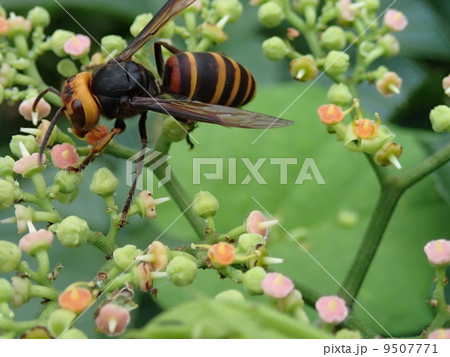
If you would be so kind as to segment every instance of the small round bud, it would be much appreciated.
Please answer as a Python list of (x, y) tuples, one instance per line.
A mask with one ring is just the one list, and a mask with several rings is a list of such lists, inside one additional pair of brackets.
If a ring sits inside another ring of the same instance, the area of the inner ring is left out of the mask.
[(345, 47), (346, 41), (346, 36), (344, 31), (341, 27), (337, 26), (331, 26), (324, 31), (320, 40), (321, 45), (325, 48), (329, 50), (340, 50)]
[(214, 216), (219, 208), (219, 203), (217, 199), (208, 191), (201, 191), (194, 197), (193, 210), (199, 217), (206, 218)]
[(136, 17), (133, 22), (130, 28), (130, 34), (134, 37), (136, 37), (149, 22), (153, 17), (154, 16), (150, 13), (145, 13), (147, 14), (141, 14)]
[(305, 55), (307, 56), (302, 56), (291, 60), (290, 65), (290, 73), (293, 78), (299, 81), (308, 81), (316, 77), (318, 73), (318, 68), (317, 68), (313, 57), (309, 55)]
[(130, 244), (125, 245), (125, 246), (115, 249), (113, 253), (113, 259), (117, 266), (124, 270), (128, 269), (134, 262), (136, 257), (142, 254), (142, 251), (135, 246)]
[(258, 12), (258, 19), (262, 25), (269, 28), (273, 28), (281, 24), (281, 22), (285, 19), (285, 15), (283, 10), (279, 4), (275, 2), (266, 2), (259, 7)]
[(69, 327), (76, 317), (76, 313), (72, 311), (65, 309), (57, 309), (51, 313), (48, 319), (47, 326), (50, 332), (53, 336), (58, 337)]
[(115, 192), (118, 187), (119, 183), (118, 179), (115, 176), (108, 168), (99, 168), (94, 174), (92, 181), (90, 185), (90, 189), (93, 193), (98, 195), (104, 197), (111, 195)]
[(113, 57), (118, 54), (127, 47), (127, 42), (122, 37), (115, 35), (109, 35), (104, 37), (101, 40), (101, 47), (102, 53), (106, 56), (110, 55), (109, 56)]
[(8, 23), (9, 30), (8, 31), (8, 36), (13, 37), (17, 35), (27, 35), (31, 32), (32, 26), (31, 22), (23, 17), (21, 16), (13, 16), (15, 17), (10, 17), (7, 19)]
[(354, 330), (350, 330), (345, 328), (336, 332), (335, 337), (335, 338), (340, 339), (362, 339), (362, 335), (361, 335), (360, 331)]
[(351, 0), (339, 0), (336, 5), (338, 12), (339, 17), (345, 22), (350, 22), (354, 21), (355, 17), (355, 14), (353, 9), (352, 8), (352, 4)]
[(35, 256), (37, 252), (42, 250), (47, 251), (49, 250), (53, 242), (53, 234), (47, 230), (41, 229), (37, 231), (32, 231), (21, 238), (19, 242), (19, 248), (23, 251), (27, 253), (31, 256)]
[(0, 302), (9, 302), (12, 297), (13, 297), (13, 292), (11, 284), (10, 285), (9, 281), (4, 278), (0, 278)]
[(254, 233), (248, 233), (240, 235), (236, 249), (239, 254), (250, 254), (255, 252), (257, 246), (260, 245), (264, 245), (265, 243), (264, 237), (262, 235)]
[(171, 116), (167, 116), (163, 122), (162, 129), (162, 133), (168, 141), (173, 142), (177, 142), (185, 139), (188, 134), (187, 127), (179, 121), (175, 119)]
[(400, 163), (399, 165), (398, 159), (402, 153), (402, 146), (394, 142), (388, 142), (380, 149), (375, 153), (374, 159), (377, 164), (381, 166), (393, 165), (397, 167), (397, 168), (401, 168)]
[(346, 72), (350, 64), (350, 59), (349, 55), (343, 52), (339, 51), (335, 51), (333, 50), (328, 53), (326, 57), (325, 62), (324, 68), (326, 72), (332, 75), (338, 75), (342, 74)]
[(72, 32), (64, 30), (58, 29), (52, 35), (50, 39), (50, 41), (51, 47), (53, 51), (57, 56), (62, 57), (66, 56), (66, 51), (65, 53), (64, 47), (65, 43), (72, 37), (76, 35)]
[(429, 117), (434, 131), (439, 132), (450, 131), (450, 107), (449, 107), (445, 105), (438, 105), (430, 111)]
[(13, 292), (12, 303), (13, 306), (17, 308), (27, 302), (30, 298), (31, 282), (27, 279), (22, 278), (18, 276), (15, 276), (11, 278), (11, 284)]
[(4, 157), (0, 157), (0, 177), (5, 177), (13, 175), (13, 166), (15, 161), (10, 156), (6, 156)]
[(33, 216), (34, 211), (32, 207), (26, 207), (22, 205), (18, 204), (17, 204), (13, 207), (15, 207), (15, 215), (17, 223), (18, 233), (21, 234), (27, 232), (28, 225), (28, 221), (32, 222)]
[(162, 271), (166, 269), (168, 262), (168, 253), (169, 253), (168, 249), (165, 245), (158, 241), (155, 241), (149, 246), (148, 251), (149, 254), (153, 255), (153, 260), (150, 264), (152, 271)]
[(243, 294), (239, 291), (235, 289), (230, 289), (220, 293), (215, 296), (214, 300), (220, 302), (244, 302), (245, 300)]
[(79, 160), (79, 156), (74, 146), (68, 143), (64, 143), (62, 144), (58, 144), (53, 146), (51, 150), (51, 155), (52, 161), (55, 167), (59, 169), (67, 169), (73, 167), (77, 164)]
[(61, 59), (58, 63), (56, 68), (59, 74), (64, 77), (67, 78), (76, 74), (80, 72), (79, 71), (76, 65), (72, 60), (68, 58)]
[(64, 45), (64, 52), (74, 57), (81, 57), (89, 52), (91, 43), (91, 41), (89, 37), (81, 34), (76, 34), (78, 35), (73, 36), (66, 41)]
[(9, 182), (2, 179), (1, 181), (0, 179), (0, 210), (3, 209), (10, 207), (14, 201), (14, 192), (15, 190), (13, 185)]
[(338, 223), (343, 227), (348, 228), (352, 228), (357, 224), (358, 220), (358, 216), (357, 212), (352, 210), (347, 209), (343, 209), (339, 211), (337, 219)]
[(1, 66), (0, 71), (0, 85), (2, 85), (2, 87), (11, 87), (16, 83), (14, 83), (17, 72), (18, 71), (7, 63), (3, 63)]
[(35, 153), (38, 152), (39, 148), (37, 143), (35, 137), (31, 135), (14, 135), (11, 139), (9, 146), (11, 151), (15, 156), (20, 158), (24, 156), (22, 151), (21, 144), (18, 143), (21, 142), (28, 152), (28, 156), (30, 152), (31, 153)]
[(166, 270), (168, 277), (171, 282), (177, 286), (186, 286), (191, 284), (194, 280), (197, 274), (197, 265), (191, 260), (185, 257), (181, 256), (176, 256), (168, 263)]
[[(18, 109), (19, 112), (26, 120), (31, 121), (36, 125), (36, 121), (43, 118), (48, 116), (51, 111), (51, 106), (46, 100), (42, 98), (38, 103), (35, 112), (32, 110), (36, 97), (32, 97), (21, 102)], [(32, 116), (36, 116), (36, 120), (34, 117)]]
[(56, 174), (54, 178), (54, 182), (59, 188), (59, 192), (66, 194), (72, 193), (73, 191), (77, 190), (79, 185), (83, 178), (83, 174), (80, 172), (74, 172), (63, 170), (59, 170)]
[(63, 334), (58, 336), (58, 339), (86, 339), (88, 338), (83, 332), (78, 329), (72, 328), (65, 330), (65, 332)]
[(450, 264), (450, 240), (442, 239), (434, 240), (427, 243), (424, 248), (424, 251), (430, 264), (437, 266), (445, 266)]
[(352, 101), (353, 97), (348, 87), (343, 83), (337, 83), (339, 84), (335, 84), (331, 85), (328, 91), (327, 96), (329, 102), (339, 106), (346, 106)]
[(383, 21), (385, 25), (389, 30), (396, 31), (403, 31), (406, 27), (408, 23), (408, 21), (405, 15), (401, 12), (397, 10), (393, 9), (388, 9), (385, 13), (383, 19)]
[(227, 40), (228, 36), (219, 25), (206, 22), (205, 22), (200, 26), (200, 30), (201, 34), (210, 40), (217, 44), (221, 43)]
[(130, 315), (129, 311), (125, 308), (112, 303), (108, 303), (100, 307), (96, 312), (97, 315), (95, 321), (98, 331), (106, 334), (111, 337), (120, 335), (124, 333), (130, 321)]
[(384, 55), (387, 57), (392, 57), (397, 55), (400, 51), (400, 45), (396, 37), (389, 33), (384, 35), (378, 40), (378, 44), (383, 47), (384, 51)]
[(321, 320), (329, 324), (338, 324), (342, 322), (347, 318), (348, 314), (348, 309), (343, 299), (337, 296), (333, 295), (334, 296), (322, 296), (316, 301), (315, 306)]
[(445, 329), (443, 328), (438, 328), (429, 333), (427, 338), (430, 339), (450, 339), (450, 328)]
[(263, 42), (262, 47), (264, 55), (270, 60), (276, 61), (280, 60), (286, 56), (290, 51), (289, 46), (279, 37), (273, 36)]
[(19, 264), (21, 260), (21, 252), (18, 246), (13, 243), (8, 241), (0, 240), (0, 273), (7, 273), (15, 270)]
[(82, 245), (87, 242), (89, 232), (89, 228), (87, 222), (79, 217), (73, 216), (69, 216), (59, 223), (56, 233), (59, 240), (64, 246), (71, 247), (77, 247)]
[(380, 5), (380, 0), (360, 0), (361, 2), (363, 1), (365, 5), (365, 8), (369, 11), (376, 11), (379, 9)]
[(49, 25), (50, 21), (50, 15), (48, 11), (44, 8), (39, 6), (36, 6), (30, 10), (27, 15), (27, 18), (31, 23), (33, 27), (42, 27), (44, 28)]
[(261, 285), (262, 280), (263, 280), (267, 273), (261, 266), (257, 266), (250, 269), (244, 274), (243, 281), (243, 285), (247, 293), (251, 295), (259, 295), (263, 293)]
[(243, 7), (239, 0), (216, 0), (215, 5), (215, 10), (217, 14), (220, 18), (223, 18), (224, 16), (228, 16), (228, 22), (232, 23), (233, 22), (237, 21), (241, 15), (243, 11)]

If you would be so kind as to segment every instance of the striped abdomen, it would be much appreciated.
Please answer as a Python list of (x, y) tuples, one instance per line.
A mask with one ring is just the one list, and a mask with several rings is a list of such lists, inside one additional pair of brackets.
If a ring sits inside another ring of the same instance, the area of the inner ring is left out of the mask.
[(164, 92), (171, 94), (178, 94), (201, 102), (229, 106), (234, 107), (243, 105), (247, 103), (253, 98), (256, 88), (256, 82), (248, 70), (230, 58), (215, 53), (199, 52), (182, 52), (172, 56), (166, 61), (164, 69), (163, 82)]

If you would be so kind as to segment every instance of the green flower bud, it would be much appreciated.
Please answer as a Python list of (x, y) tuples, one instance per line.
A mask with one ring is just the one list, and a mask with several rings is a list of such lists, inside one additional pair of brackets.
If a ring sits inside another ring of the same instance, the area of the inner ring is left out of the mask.
[(361, 339), (362, 337), (360, 332), (355, 330), (350, 330), (345, 328), (336, 332), (335, 337), (335, 338), (342, 339)]
[(204, 22), (200, 27), (200, 33), (207, 38), (217, 44), (221, 43), (227, 40), (228, 38), (227, 34), (226, 34), (220, 26), (206, 22)]
[(331, 26), (325, 30), (322, 35), (320, 42), (323, 47), (329, 50), (339, 50), (345, 47), (346, 41), (346, 36), (344, 31), (341, 27), (337, 26)]
[(261, 266), (257, 266), (250, 269), (244, 274), (243, 281), (243, 285), (247, 293), (251, 295), (259, 295), (263, 293), (261, 285), (262, 280), (263, 280), (267, 273)]
[(104, 55), (107, 56), (109, 55), (113, 57), (119, 53), (126, 48), (127, 44), (127, 42), (121, 36), (113, 35), (109, 35), (104, 37), (101, 39), (101, 50)]
[(19, 264), (21, 260), (21, 251), (17, 245), (13, 243), (8, 241), (0, 240), (0, 273), (7, 273), (15, 270)]
[(51, 313), (49, 317), (47, 322), (47, 326), (50, 332), (53, 336), (58, 337), (69, 327), (76, 317), (76, 313), (72, 311), (65, 309), (57, 309)]
[(31, 23), (33, 27), (41, 27), (45, 28), (50, 22), (50, 15), (48, 11), (44, 8), (39, 6), (36, 6), (30, 10), (27, 15), (27, 18)]
[(376, 80), (380, 79), (389, 71), (387, 67), (383, 66), (378, 66), (377, 69), (371, 72), (371, 76)]
[(219, 208), (219, 203), (217, 199), (208, 191), (200, 191), (194, 198), (193, 209), (194, 213), (203, 218), (206, 218), (214, 216)]
[(119, 267), (123, 270), (125, 270), (129, 268), (134, 262), (136, 257), (143, 254), (143, 252), (135, 246), (130, 244), (129, 244), (122, 247), (115, 249), (113, 253), (113, 257), (114, 261), (117, 265)]
[(59, 202), (66, 205), (70, 204), (78, 195), (79, 191), (78, 187), (77, 186), (74, 190), (69, 193), (65, 193), (59, 192), (56, 194), (55, 199)]
[(27, 150), (30, 154), (37, 152), (38, 152), (39, 148), (39, 147), (34, 136), (30, 135), (14, 135), (11, 139), (9, 146), (12, 153), (16, 156), (20, 158), (23, 156), (18, 142), (22, 142)]
[(13, 166), (15, 161), (10, 156), (6, 156), (4, 157), (0, 157), (0, 177), (5, 177), (13, 175)]
[(387, 57), (392, 57), (396, 55), (400, 52), (400, 45), (396, 37), (390, 33), (383, 35), (378, 41), (379, 46), (381, 46), (384, 50), (384, 55)]
[[(7, 280), (4, 278), (0, 278), (0, 302), (9, 302), (13, 295), (13, 292), (12, 287), (8, 280)], [(0, 315), (1, 317), (1, 312)]]
[(66, 331), (61, 335), (58, 336), (58, 339), (87, 339), (88, 337), (81, 331), (79, 329), (71, 328)]
[(17, 308), (27, 302), (30, 298), (31, 282), (27, 279), (22, 278), (18, 276), (15, 276), (11, 278), (11, 284), (13, 292), (12, 303), (13, 306)]
[(27, 35), (31, 32), (32, 26), (31, 22), (21, 16), (15, 16), (13, 17), (9, 17), (7, 21), (8, 21), (8, 35), (9, 37), (13, 37), (19, 35)]
[(172, 21), (171, 21), (165, 25), (158, 34), (158, 37), (161, 39), (168, 39), (172, 38), (175, 34), (175, 23)]
[(258, 10), (258, 19), (264, 27), (272, 28), (276, 27), (281, 24), (281, 22), (285, 19), (285, 15), (283, 9), (278, 3), (274, 2), (268, 2), (261, 5)]
[(245, 300), (243, 294), (239, 291), (235, 289), (231, 289), (224, 291), (216, 295), (214, 299), (219, 302), (244, 302)]
[(195, 278), (197, 273), (197, 265), (191, 260), (185, 257), (181, 256), (175, 256), (168, 264), (166, 270), (168, 277), (171, 282), (177, 286), (186, 286), (191, 284)]
[(343, 209), (339, 211), (338, 215), (337, 220), (340, 225), (345, 228), (352, 228), (357, 224), (358, 220), (358, 215), (355, 211), (347, 209)]
[(318, 69), (317, 68), (314, 59), (311, 55), (302, 56), (291, 60), (290, 65), (290, 72), (292, 77), (297, 80), (302, 81), (307, 81), (312, 79), (316, 77), (318, 73)]
[(369, 11), (373, 11), (374, 12), (378, 10), (380, 6), (380, 1), (378, 0), (359, 0), (356, 2), (364, 2), (365, 8), (366, 9)]
[(4, 180), (0, 180), (0, 210), (3, 209), (8, 208), (14, 201), (14, 185), (9, 182)]
[(64, 50), (64, 44), (72, 37), (76, 35), (73, 32), (64, 30), (58, 29), (52, 35), (50, 39), (51, 48), (56, 55), (60, 57), (64, 57), (67, 55), (66, 54)]
[(350, 59), (349, 55), (343, 52), (339, 51), (330, 51), (327, 55), (325, 61), (325, 65), (324, 65), (326, 72), (332, 75), (338, 75), (342, 74), (346, 72), (348, 68), (350, 63)]
[(74, 172), (61, 170), (56, 173), (54, 180), (55, 184), (59, 186), (59, 192), (66, 194), (70, 193), (77, 189), (79, 184), (83, 178), (83, 174), (80, 172)]
[(348, 87), (345, 84), (341, 83), (337, 83), (339, 84), (335, 84), (331, 85), (329, 89), (327, 94), (328, 102), (336, 105), (343, 106), (350, 104), (353, 98)]
[(0, 17), (5, 18), (7, 17), (7, 13), (5, 9), (0, 5)]
[(437, 132), (450, 131), (450, 107), (449, 107), (445, 105), (439, 105), (432, 109), (429, 115), (433, 130)]
[(69, 216), (59, 223), (56, 232), (57, 236), (59, 240), (64, 246), (71, 247), (77, 247), (87, 242), (89, 231), (88, 225), (86, 221), (78, 217), (74, 216)]
[(276, 61), (280, 60), (290, 53), (290, 49), (286, 43), (280, 37), (274, 36), (265, 40), (262, 45), (263, 52), (266, 57), (270, 60)]
[(90, 186), (90, 190), (95, 194), (100, 195), (98, 196), (105, 197), (111, 195), (115, 192), (119, 184), (118, 180), (111, 171), (107, 168), (100, 168), (95, 172)]
[(72, 60), (68, 58), (61, 59), (58, 63), (56, 68), (59, 74), (64, 77), (67, 78), (78, 73), (79, 71), (76, 65)]
[(253, 233), (247, 233), (240, 235), (237, 246), (236, 247), (236, 253), (239, 254), (245, 254), (243, 255), (254, 253), (258, 245), (264, 245), (265, 243), (263, 236), (259, 234)]
[(171, 116), (167, 116), (164, 120), (163, 122), (162, 129), (162, 134), (171, 142), (177, 142), (182, 140), (186, 138), (188, 133), (187, 128), (187, 126), (186, 126), (179, 121), (178, 121)]
[(228, 21), (228, 22), (232, 23), (239, 19), (243, 11), (243, 7), (239, 0), (216, 0), (215, 5), (215, 9), (217, 14), (221, 19), (225, 16), (229, 16)]
[(297, 12), (300, 14), (302, 14), (305, 7), (309, 5), (315, 7), (317, 7), (319, 0), (292, 0), (292, 8)]
[(5, 87), (10, 87), (14, 85), (15, 75), (16, 77), (17, 70), (7, 63), (3, 63), (1, 66), (0, 71), (0, 85), (4, 86)]
[(133, 37), (136, 37), (154, 16), (150, 13), (145, 13), (147, 14), (141, 14), (136, 17), (132, 24), (130, 28), (130, 32)]
[(293, 313), (297, 310), (302, 308), (304, 306), (304, 302), (302, 296), (302, 295), (299, 290), (295, 289), (294, 290), (290, 292), (287, 296), (279, 301), (279, 303), (278, 307), (279, 307), (281, 311), (284, 311), (288, 313)]

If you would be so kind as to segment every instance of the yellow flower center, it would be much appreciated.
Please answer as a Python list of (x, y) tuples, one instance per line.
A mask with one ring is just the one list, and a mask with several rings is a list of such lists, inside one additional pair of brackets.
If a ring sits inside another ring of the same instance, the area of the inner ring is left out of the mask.
[(69, 151), (70, 150), (65, 150), (61, 153), (61, 157), (66, 160), (68, 159), (70, 154)]
[(274, 281), (274, 285), (278, 286), (282, 285), (283, 279), (283, 275), (281, 274), (277, 274), (277, 275)]

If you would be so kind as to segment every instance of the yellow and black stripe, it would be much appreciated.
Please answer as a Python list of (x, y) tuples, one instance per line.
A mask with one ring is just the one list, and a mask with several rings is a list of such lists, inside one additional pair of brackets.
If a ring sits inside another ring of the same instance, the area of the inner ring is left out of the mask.
[(256, 83), (253, 77), (247, 69), (235, 61), (227, 57), (215, 53), (201, 52), (181, 52), (170, 57), (165, 64), (163, 76), (163, 88), (166, 93), (184, 96), (201, 102), (235, 107), (243, 105), (249, 102), (254, 96), (256, 89)]

